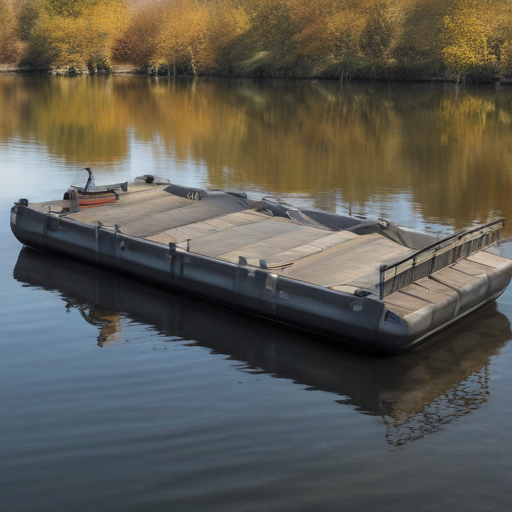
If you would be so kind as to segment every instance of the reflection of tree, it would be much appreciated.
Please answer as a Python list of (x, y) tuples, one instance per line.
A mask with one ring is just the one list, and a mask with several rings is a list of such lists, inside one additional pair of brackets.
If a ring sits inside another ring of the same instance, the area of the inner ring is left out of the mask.
[(510, 158), (512, 148), (505, 142), (510, 135), (509, 117), (512, 105), (508, 94), (484, 90), (460, 90), (453, 94), (439, 96), (436, 108), (419, 111), (420, 117), (415, 121), (409, 118), (403, 129), (408, 132), (416, 132), (419, 140), (423, 140), (424, 144), (403, 144), (402, 160), (410, 166), (412, 180), (411, 187), (415, 200), (420, 206), (424, 215), (429, 218), (450, 218), (457, 227), (462, 227), (472, 221), (485, 222), (491, 211), (498, 210), (505, 215), (510, 211), (508, 198), (512, 185)]
[(128, 144), (127, 136), (128, 120), (126, 116), (126, 106), (118, 102), (116, 96), (112, 94), (112, 80), (107, 78), (93, 79), (86, 77), (79, 79), (57, 79), (48, 77), (2, 77), (0, 84), (0, 137), (6, 138), (23, 135), (43, 144), (53, 156), (81, 164), (114, 161), (126, 157)]
[(131, 133), (136, 140), (162, 147), (165, 155), (161, 162), (168, 166), (168, 155), (178, 162), (192, 160), (206, 164), (210, 184), (215, 187), (260, 189), (276, 193), (299, 193), (309, 195), (317, 206), (332, 210), (341, 204), (361, 212), (370, 201), (392, 203), (397, 194), (409, 198), (426, 220), (459, 227), (486, 220), (491, 212), (511, 216), (512, 204), (508, 199), (512, 190), (512, 147), (508, 142), (512, 133), (512, 92), (482, 87), (470, 89), (451, 86), (353, 84), (347, 87), (334, 82), (208, 80), (153, 80), (134, 78), (54, 80), (3, 76), (0, 85), (0, 137), (5, 138), (30, 134), (53, 154), (73, 162), (102, 162), (126, 158)]
[(158, 135), (172, 154), (180, 159), (192, 158), (206, 163), (210, 182), (214, 187), (259, 188), (280, 193), (297, 192), (312, 195), (319, 206), (332, 209), (341, 201), (363, 210), (366, 202), (400, 192), (410, 193), (427, 219), (448, 221), (459, 227), (475, 221), (485, 221), (491, 211), (497, 210), (506, 215), (510, 208), (507, 197), (511, 187), (512, 149), (507, 141), (511, 131), (512, 101), (507, 91), (497, 93), (494, 89), (459, 89), (455, 87), (413, 86), (376, 86), (365, 85), (342, 88), (333, 83), (267, 83), (227, 81), (173, 82), (161, 81), (150, 85), (151, 94), (144, 96), (136, 88), (122, 89), (126, 99), (133, 107), (131, 113), (137, 135), (146, 140)]

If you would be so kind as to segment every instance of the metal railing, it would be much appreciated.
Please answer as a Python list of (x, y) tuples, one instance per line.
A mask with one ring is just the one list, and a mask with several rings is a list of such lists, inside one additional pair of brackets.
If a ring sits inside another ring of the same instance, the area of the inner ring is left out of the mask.
[(499, 243), (500, 239), (500, 230), (505, 226), (505, 219), (501, 218), (491, 222), (452, 235), (418, 251), (412, 255), (398, 262), (380, 267), (379, 298), (382, 299), (419, 279), (429, 276), (433, 273), (494, 244)]

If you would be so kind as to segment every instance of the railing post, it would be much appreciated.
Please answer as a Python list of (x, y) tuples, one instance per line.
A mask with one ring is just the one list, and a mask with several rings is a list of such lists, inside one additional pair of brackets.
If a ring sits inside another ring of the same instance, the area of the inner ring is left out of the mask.
[(379, 298), (381, 301), (384, 297), (385, 276), (386, 268), (387, 270), (387, 265), (381, 265), (379, 269), (380, 274), (379, 277)]
[[(431, 264), (430, 269), (427, 275), (429, 275), (434, 271), (437, 254), (437, 249), (438, 248), (434, 249), (434, 253), (431, 259)], [(426, 275), (425, 277), (427, 277)]]

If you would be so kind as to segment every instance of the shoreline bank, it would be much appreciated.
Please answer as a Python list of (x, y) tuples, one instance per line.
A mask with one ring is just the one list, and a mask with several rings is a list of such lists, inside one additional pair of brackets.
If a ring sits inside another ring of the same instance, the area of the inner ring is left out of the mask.
[[(500, 79), (476, 81), (458, 81), (454, 79), (437, 77), (425, 78), (412, 77), (410, 78), (385, 78), (371, 79), (360, 77), (356, 77), (348, 79), (343, 79), (326, 76), (249, 76), (228, 75), (202, 74), (194, 78), (229, 78), (260, 79), (299, 80), (319, 80), (351, 82), (411, 83), (458, 83), (462, 85), (512, 85), (512, 79)], [(156, 73), (137, 67), (133, 65), (125, 64), (114, 65), (112, 71), (108, 73), (99, 72), (95, 73), (67, 73), (63, 70), (59, 70), (55, 72), (40, 70), (35, 70), (24, 67), (20, 67), (15, 64), (0, 64), (0, 75), (44, 75), (73, 77), (80, 76), (142, 76), (168, 78), (189, 77), (193, 79), (195, 75), (185, 74), (179, 74), (172, 76), (165, 73)]]
[[(0, 64), (0, 74), (16, 74), (29, 75), (29, 74), (38, 75), (70, 76), (79, 76), (82, 74), (74, 74), (76, 75), (67, 74), (63, 72), (53, 73), (49, 71), (39, 70), (34, 70), (24, 67), (20, 67), (15, 64)], [(117, 65), (113, 66), (113, 72), (108, 74), (121, 76), (126, 75), (130, 76), (133, 75), (143, 75), (146, 73), (133, 65), (126, 65)], [(90, 73), (92, 75), (103, 74), (105, 73)]]

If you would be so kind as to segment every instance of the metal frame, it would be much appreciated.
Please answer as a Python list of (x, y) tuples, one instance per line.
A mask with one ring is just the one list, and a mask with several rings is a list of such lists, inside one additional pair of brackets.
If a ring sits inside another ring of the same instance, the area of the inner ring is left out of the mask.
[(504, 228), (505, 218), (500, 218), (486, 224), (457, 233), (424, 248), (404, 259), (389, 265), (380, 266), (379, 287), (379, 298), (381, 299), (399, 290), (417, 280), (425, 277), (481, 250), (496, 244), (500, 242), (500, 230)]

